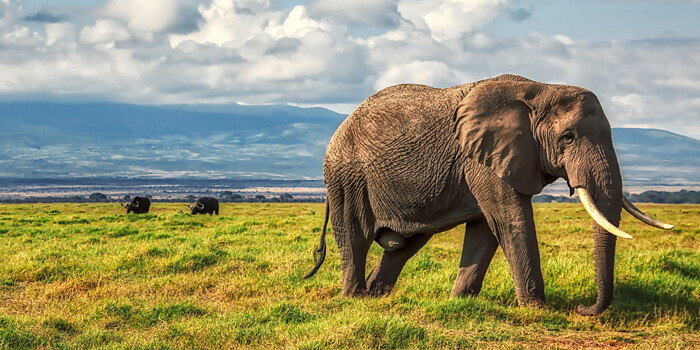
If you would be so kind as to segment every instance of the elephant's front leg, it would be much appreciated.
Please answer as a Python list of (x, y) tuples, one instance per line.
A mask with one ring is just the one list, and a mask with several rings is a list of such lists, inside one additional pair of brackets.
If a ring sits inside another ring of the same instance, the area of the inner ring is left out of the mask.
[(467, 223), (464, 240), (460, 266), (451, 294), (452, 297), (459, 297), (469, 295), (475, 296), (479, 294), (486, 272), (495, 252), (498, 247), (498, 243), (494, 235), (491, 231), (485, 218), (481, 218)]
[(397, 250), (391, 250), (385, 249), (380, 262), (367, 279), (367, 283), (370, 293), (374, 295), (379, 295), (388, 294), (393, 288), (406, 262), (419, 250), (425, 245), (432, 236), (432, 234), (417, 234), (405, 239), (405, 245)]
[(489, 227), (494, 234), (504, 252), (510, 268), (518, 300), (521, 305), (532, 304), (543, 304), (545, 300), (544, 295), (544, 283), (541, 272), (539, 251), (537, 241), (531, 201), (531, 196), (519, 194), (509, 185), (493, 173), (491, 169), (472, 162), (470, 171), (466, 173), (468, 183), (488, 223)]
[(541, 271), (540, 258), (536, 235), (531, 200), (531, 196), (518, 195), (516, 199), (519, 205), (509, 208), (511, 212), (505, 215), (497, 215), (492, 217), (493, 222), (490, 226), (492, 230), (497, 230), (496, 234), (509, 264), (518, 300), (521, 305), (532, 304), (544, 304), (545, 300), (544, 291), (544, 283)]

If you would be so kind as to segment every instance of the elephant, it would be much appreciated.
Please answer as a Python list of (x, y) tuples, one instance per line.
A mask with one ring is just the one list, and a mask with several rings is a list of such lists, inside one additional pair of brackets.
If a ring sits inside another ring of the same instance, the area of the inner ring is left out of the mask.
[(210, 197), (201, 197), (194, 203), (188, 206), (191, 211), (191, 215), (202, 214), (210, 214), (210, 215), (214, 214), (219, 215), (219, 202), (216, 198)]
[[(319, 245), (314, 251), (315, 265), (305, 279), (318, 271), (326, 256), (325, 234), (329, 216), (340, 256), (343, 296), (384, 295), (392, 290), (405, 263), (436, 234), (466, 222), (461, 262), (450, 296), (457, 297), (479, 294), (488, 267), (497, 248), (501, 247), (508, 263), (519, 305), (546, 303), (531, 197), (559, 178), (566, 179), (572, 195), (575, 191), (594, 222), (593, 238), (597, 302), (591, 306), (578, 305), (577, 312), (583, 315), (598, 315), (611, 305), (614, 280), (613, 272), (616, 237), (632, 238), (618, 228), (622, 207), (637, 218), (653, 226), (665, 229), (674, 227), (647, 216), (624, 198), (620, 170), (612, 142), (610, 125), (595, 94), (580, 87), (541, 83), (520, 76), (507, 74), (488, 79), (443, 89), (414, 84), (403, 84), (385, 88), (365, 100), (343, 121), (330, 140), (324, 160), (324, 179), (327, 189), (326, 214)], [(384, 248), (380, 263), (365, 277), (366, 257), (373, 240)]]

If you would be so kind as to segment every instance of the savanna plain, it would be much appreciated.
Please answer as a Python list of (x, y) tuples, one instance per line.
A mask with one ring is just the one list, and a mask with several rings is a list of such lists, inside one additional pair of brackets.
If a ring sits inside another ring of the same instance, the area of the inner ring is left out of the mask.
[[(647, 227), (624, 212), (621, 227), (635, 239), (617, 241), (615, 294), (612, 306), (599, 317), (581, 317), (574, 312), (577, 305), (594, 303), (596, 295), (592, 254), (592, 222), (580, 204), (538, 204), (534, 205), (548, 306), (540, 308), (518, 306), (509, 269), (501, 251), (496, 253), (479, 296), (457, 299), (448, 297), (458, 269), (464, 231), (463, 225), (434, 237), (406, 266), (392, 295), (352, 299), (340, 297), (339, 255), (331, 232), (327, 237), (328, 255), (318, 274), (307, 280), (301, 279), (313, 266), (312, 251), (317, 245), (324, 214), (324, 204), (289, 203), (259, 204), (222, 204), (221, 216), (188, 216), (186, 204), (154, 203), (149, 214), (128, 216), (118, 204), (44, 204), (0, 205), (0, 349), (89, 349), (249, 349), (266, 348), (314, 349), (343, 348), (374, 349), (553, 348), (612, 348), (671, 349), (700, 348), (700, 205), (638, 205), (656, 219), (677, 225), (671, 232)], [(375, 244), (370, 251), (368, 273), (380, 258), (381, 248)]]

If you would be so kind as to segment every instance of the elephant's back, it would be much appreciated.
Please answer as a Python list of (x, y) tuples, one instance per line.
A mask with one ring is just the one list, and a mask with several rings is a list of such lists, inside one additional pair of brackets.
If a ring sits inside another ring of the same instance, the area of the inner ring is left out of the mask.
[(384, 149), (406, 141), (406, 136), (411, 137), (421, 135), (449, 121), (449, 117), (459, 100), (458, 96), (447, 89), (439, 89), (423, 85), (411, 84), (402, 84), (383, 89), (365, 100), (346, 119), (335, 132), (330, 142), (326, 155), (326, 162), (358, 160), (370, 161)]
[[(425, 231), (436, 217), (453, 211), (449, 207), (461, 207), (466, 188), (460, 180), (459, 147), (454, 136), (452, 114), (463, 95), (458, 88), (438, 89), (421, 85), (398, 85), (383, 90), (364, 101), (340, 126), (332, 138), (327, 151), (324, 167), (324, 175), (331, 199), (332, 193), (345, 193), (364, 198), (362, 202), (369, 204), (378, 225), (402, 232), (412, 232)], [(451, 216), (463, 217), (464, 213), (460, 211)], [(437, 222), (436, 228), (449, 225)]]

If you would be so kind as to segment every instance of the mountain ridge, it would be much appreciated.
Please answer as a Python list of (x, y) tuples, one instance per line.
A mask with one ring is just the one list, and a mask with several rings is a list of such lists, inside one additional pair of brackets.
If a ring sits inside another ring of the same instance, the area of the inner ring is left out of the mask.
[[(0, 178), (120, 177), (175, 178), (322, 179), (322, 165), (326, 147), (333, 133), (346, 116), (320, 107), (306, 108), (282, 105), (247, 106), (243, 105), (138, 105), (104, 102), (81, 103), (25, 102), (0, 102), (0, 166)], [(659, 129), (613, 128), (613, 138), (625, 181), (641, 184), (700, 184), (700, 140)]]

